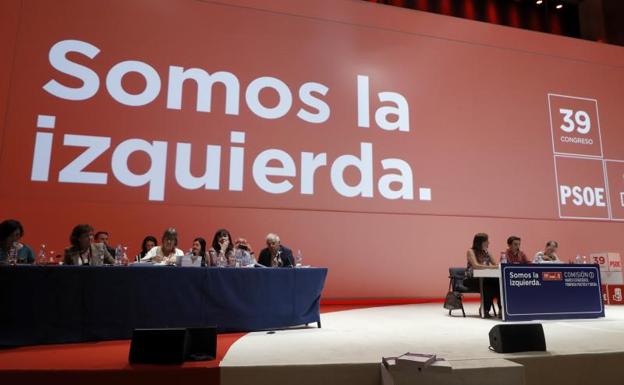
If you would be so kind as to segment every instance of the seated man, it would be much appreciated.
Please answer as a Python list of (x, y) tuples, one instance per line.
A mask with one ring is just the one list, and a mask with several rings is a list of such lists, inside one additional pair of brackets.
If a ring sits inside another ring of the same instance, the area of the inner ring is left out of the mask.
[(507, 240), (508, 249), (506, 250), (505, 254), (507, 261), (507, 263), (512, 264), (528, 264), (529, 261), (525, 254), (520, 250), (521, 238), (514, 236), (510, 236)]
[(290, 267), (294, 266), (292, 251), (280, 243), (280, 239), (278, 235), (271, 233), (267, 235), (266, 240), (267, 247), (261, 250), (258, 261), (261, 264), (268, 267)]
[(558, 247), (558, 242), (550, 240), (546, 243), (544, 251), (541, 251), (535, 254), (533, 261), (533, 263), (562, 263), (559, 258), (556, 252)]
[(95, 241), (95, 243), (103, 243), (110, 255), (111, 254), (115, 258), (116, 250), (109, 245), (109, 239), (110, 237), (108, 232), (106, 231), (99, 231), (97, 232), (96, 232), (94, 237)]
[(234, 250), (234, 254), (236, 259), (241, 261), (241, 265), (244, 266), (254, 265), (256, 262), (253, 249), (250, 244), (245, 238), (240, 237), (235, 241)]

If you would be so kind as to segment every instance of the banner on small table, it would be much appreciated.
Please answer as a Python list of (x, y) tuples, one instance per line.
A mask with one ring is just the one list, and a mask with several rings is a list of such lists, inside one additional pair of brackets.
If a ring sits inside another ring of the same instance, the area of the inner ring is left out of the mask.
[(502, 287), (504, 302), (504, 310), (505, 320), (516, 321), (542, 319), (559, 319), (592, 318), (604, 317), (604, 309), (601, 291), (600, 270), (598, 265), (566, 265), (562, 264), (528, 265), (512, 265), (502, 264)]

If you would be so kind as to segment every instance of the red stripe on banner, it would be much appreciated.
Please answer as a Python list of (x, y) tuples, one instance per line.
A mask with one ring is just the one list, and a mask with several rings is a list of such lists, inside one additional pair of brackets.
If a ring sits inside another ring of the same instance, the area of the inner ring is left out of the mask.
[[(433, 303), (442, 303), (446, 300), (443, 298), (355, 298), (353, 299), (321, 299), (321, 306), (344, 305), (380, 306), (389, 305), (416, 304)], [(468, 302), (479, 301), (479, 297), (464, 297), (463, 301)]]

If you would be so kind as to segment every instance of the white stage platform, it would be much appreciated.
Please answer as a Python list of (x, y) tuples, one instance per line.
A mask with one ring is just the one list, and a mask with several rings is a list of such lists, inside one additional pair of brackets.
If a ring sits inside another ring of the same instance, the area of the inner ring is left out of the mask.
[(398, 355), (408, 352), (434, 353), (450, 361), (455, 370), (453, 375), (410, 378), (406, 383), (465, 384), (624, 384), (624, 307), (607, 306), (605, 318), (588, 320), (542, 321), (548, 352), (501, 354), (489, 351), (488, 331), (501, 320), (478, 318), (478, 303), (465, 303), (467, 318), (461, 317), (461, 311), (455, 311), (451, 318), (439, 303), (377, 307), (327, 313), (322, 315), (322, 330), (312, 327), (279, 331), (269, 334), (265, 332), (251, 333), (238, 340), (230, 349), (221, 363), (221, 384), (381, 384), (380, 366), (381, 357)]

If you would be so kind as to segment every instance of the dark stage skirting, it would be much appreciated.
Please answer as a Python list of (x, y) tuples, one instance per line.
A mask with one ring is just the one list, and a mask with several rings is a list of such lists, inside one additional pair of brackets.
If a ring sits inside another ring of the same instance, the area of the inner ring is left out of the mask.
[(280, 269), (262, 268), (189, 268), (154, 266), (109, 267), (45, 266), (0, 266), (0, 345), (9, 346), (108, 340), (130, 338), (134, 328), (188, 327), (216, 325), (220, 331), (251, 331), (285, 327), (320, 321), (319, 301), (327, 273), (325, 268), (284, 268)]

